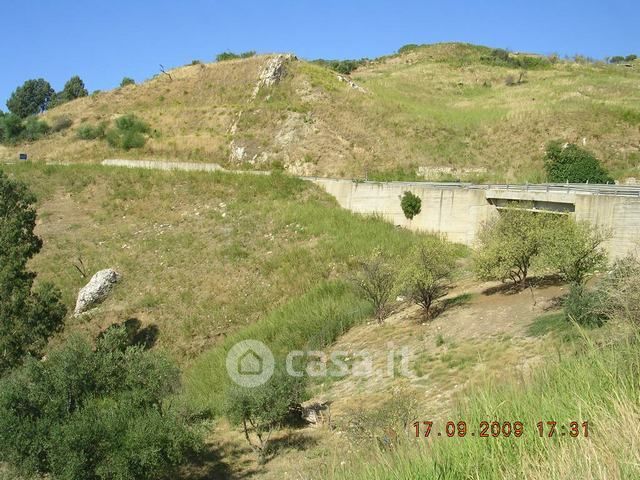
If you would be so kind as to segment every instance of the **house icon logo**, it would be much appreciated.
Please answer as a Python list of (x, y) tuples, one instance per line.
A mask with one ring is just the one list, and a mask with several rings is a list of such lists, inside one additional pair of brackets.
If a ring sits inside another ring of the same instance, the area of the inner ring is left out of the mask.
[(245, 387), (257, 387), (267, 382), (273, 374), (275, 365), (273, 354), (265, 344), (256, 340), (245, 340), (235, 344), (228, 352), (226, 360), (226, 365), (229, 376), (237, 385)]

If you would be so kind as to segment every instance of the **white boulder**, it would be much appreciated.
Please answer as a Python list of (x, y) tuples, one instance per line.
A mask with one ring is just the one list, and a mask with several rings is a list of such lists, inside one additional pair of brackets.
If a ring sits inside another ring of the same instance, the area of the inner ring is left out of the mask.
[(78, 315), (92, 308), (106, 299), (113, 287), (120, 280), (120, 275), (114, 270), (109, 268), (96, 272), (89, 282), (79, 292), (75, 308), (75, 315)]

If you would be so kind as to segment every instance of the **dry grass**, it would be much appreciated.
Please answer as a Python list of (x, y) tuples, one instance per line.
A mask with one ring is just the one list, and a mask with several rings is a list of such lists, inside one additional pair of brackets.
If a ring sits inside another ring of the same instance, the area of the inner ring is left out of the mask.
[(114, 267), (123, 274), (123, 280), (107, 303), (92, 314), (67, 320), (67, 332), (82, 330), (94, 335), (110, 324), (133, 318), (140, 320), (143, 326), (153, 325), (159, 329), (159, 346), (168, 351), (184, 365), (212, 346), (221, 343), (228, 334), (261, 320), (275, 309), (308, 292), (323, 282), (337, 281), (349, 271), (355, 258), (380, 245), (394, 252), (404, 252), (419, 235), (399, 230), (381, 220), (356, 216), (339, 208), (333, 199), (310, 183), (279, 175), (263, 176), (216, 173), (163, 172), (90, 166), (49, 166), (24, 164), (5, 167), (7, 172), (27, 182), (39, 197), (37, 233), (44, 239), (44, 248), (31, 264), (41, 278), (53, 281), (62, 289), (65, 303), (72, 309), (78, 290), (88, 281), (75, 268), (81, 258), (89, 276), (101, 268)]
[[(561, 61), (551, 66), (527, 71), (524, 84), (506, 86), (506, 76), (520, 76), (516, 69), (484, 64), (480, 59), (486, 49), (460, 44), (438, 44), (378, 60), (353, 72), (352, 77), (368, 91), (365, 95), (338, 81), (335, 74), (320, 66), (297, 60), (288, 66), (289, 74), (277, 87), (262, 90), (254, 101), (248, 102), (259, 71), (268, 57), (182, 67), (171, 71), (173, 81), (163, 74), (142, 84), (105, 92), (61, 106), (44, 115), (48, 121), (63, 115), (74, 119), (73, 128), (19, 149), (28, 151), (35, 160), (95, 162), (109, 157), (156, 158), (227, 163), (231, 139), (246, 149), (247, 168), (268, 168), (282, 164), (294, 173), (362, 177), (366, 171), (382, 178), (414, 176), (418, 167), (431, 167), (435, 178), (443, 175), (436, 167), (449, 167), (447, 177), (476, 180), (541, 181), (542, 152), (547, 141), (557, 138), (581, 144), (594, 151), (619, 178), (639, 175), (640, 110), (636, 109), (640, 96), (636, 87), (640, 76), (637, 63), (634, 67)], [(109, 148), (104, 141), (77, 141), (75, 131), (82, 122), (93, 123), (133, 111), (159, 132), (142, 150), (123, 153)], [(235, 136), (229, 130), (242, 111)], [(2, 155), (13, 157), (18, 149), (10, 149)]]

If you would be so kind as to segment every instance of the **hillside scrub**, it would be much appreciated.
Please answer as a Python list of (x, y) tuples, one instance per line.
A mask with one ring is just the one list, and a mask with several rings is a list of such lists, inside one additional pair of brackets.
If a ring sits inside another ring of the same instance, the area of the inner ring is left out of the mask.
[(544, 164), (549, 182), (561, 183), (565, 182), (572, 183), (583, 183), (604, 184), (613, 183), (613, 180), (598, 160), (592, 153), (573, 144), (568, 144), (564, 145), (558, 141), (548, 143), (546, 150)]
[(32, 142), (40, 139), (46, 136), (52, 130), (47, 122), (34, 116), (30, 116), (24, 119), (12, 113), (6, 114), (0, 111), (0, 143), (7, 145), (14, 145), (25, 141)]
[(199, 448), (200, 442), (183, 417), (172, 410), (168, 398), (178, 390), (178, 370), (163, 356), (128, 344), (126, 331), (122, 327), (109, 329), (97, 342), (95, 350), (86, 340), (76, 337), (49, 354), (46, 363), (31, 359), (13, 373), (0, 381), (0, 459), (21, 473), (28, 475), (50, 475), (56, 479), (76, 479), (121, 478), (154, 479), (171, 472), (173, 468), (183, 462), (187, 453)]
[[(105, 138), (110, 146), (127, 150), (134, 148), (142, 148), (146, 142), (146, 135), (150, 133), (150, 128), (147, 123), (132, 114), (128, 114), (120, 117), (115, 122), (115, 127), (106, 131)], [(99, 131), (93, 133), (101, 133)]]
[[(480, 478), (490, 480), (520, 478), (564, 480), (578, 475), (583, 478), (637, 478), (640, 474), (640, 452), (637, 448), (639, 429), (624, 427), (640, 414), (640, 384), (637, 373), (640, 368), (640, 329), (640, 284), (637, 279), (640, 264), (637, 257), (627, 257), (618, 263), (591, 292), (577, 284), (569, 297), (579, 298), (582, 318), (575, 316), (575, 306), (566, 305), (564, 314), (580, 325), (569, 341), (572, 348), (537, 369), (530, 378), (524, 379), (520, 373), (501, 384), (483, 383), (466, 392), (454, 411), (447, 415), (447, 419), (455, 419), (454, 438), (436, 438), (433, 432), (444, 431), (444, 421), (435, 421), (429, 439), (416, 438), (414, 426), (396, 428), (395, 449), (380, 448), (372, 441), (352, 458), (350, 467), (329, 465), (322, 478), (341, 479), (407, 480), (415, 478)], [(479, 438), (482, 422), (496, 422), (498, 434), (488, 429), (488, 438)], [(581, 328), (601, 325), (605, 317), (609, 325), (595, 331)], [(521, 434), (515, 435), (515, 422), (521, 422)], [(458, 421), (466, 423), (461, 429)], [(421, 425), (420, 436), (425, 433)]]
[[(414, 441), (411, 435), (389, 454), (372, 448), (353, 459), (352, 467), (346, 469), (337, 465), (322, 474), (325, 479), (408, 480), (418, 478), (480, 478), (484, 480), (501, 480), (507, 478), (522, 478), (564, 480), (578, 475), (582, 478), (637, 478), (640, 473), (640, 454), (636, 446), (638, 439), (637, 429), (627, 427), (640, 412), (638, 401), (640, 390), (637, 374), (640, 363), (639, 337), (635, 336), (627, 341), (601, 347), (591, 344), (581, 354), (566, 356), (538, 370), (531, 381), (525, 384), (517, 379), (499, 386), (491, 384), (476, 388), (450, 418), (463, 420), (467, 426), (466, 438), (435, 438), (429, 443), (423, 437)], [(505, 423), (523, 422), (523, 433), (520, 437), (470, 438), (471, 432), (478, 436), (480, 425), (483, 421)], [(536, 427), (539, 421), (557, 421), (555, 434), (549, 439), (550, 426), (545, 423), (542, 437)], [(571, 421), (579, 426), (579, 439), (568, 436)], [(435, 422), (433, 432), (444, 428), (443, 424)]]
[[(384, 173), (385, 179), (419, 177), (416, 173), (422, 166), (428, 178), (501, 183), (545, 181), (543, 155), (531, 155), (538, 150), (541, 139), (566, 138), (570, 142), (586, 140), (589, 148), (617, 180), (636, 175), (638, 132), (638, 70), (603, 64), (577, 64), (564, 59), (546, 68), (527, 69), (527, 81), (513, 88), (504, 86), (505, 77), (513, 75), (517, 83), (519, 68), (485, 63), (479, 57), (491, 55), (491, 48), (464, 44), (445, 43), (418, 47), (406, 53), (384, 57), (361, 65), (350, 74), (354, 82), (368, 92), (365, 96), (337, 80), (335, 70), (302, 60), (289, 63), (287, 76), (266, 95), (258, 95), (247, 113), (241, 115), (234, 138), (238, 146), (244, 146), (246, 158), (262, 158), (257, 163), (243, 162), (242, 168), (265, 170), (280, 161), (284, 169), (313, 175), (360, 179), (366, 171)], [(239, 113), (243, 110), (267, 58), (258, 56), (235, 61), (204, 64), (202, 68), (180, 67), (169, 72), (174, 79), (168, 83), (163, 75), (141, 83), (137, 88), (118, 88), (66, 103), (41, 115), (51, 125), (51, 116), (67, 115), (77, 125), (111, 120), (124, 112), (133, 112), (163, 134), (139, 149), (139, 153), (150, 158), (173, 158), (178, 161), (215, 162), (231, 166), (229, 130)], [(30, 145), (30, 156), (47, 161), (98, 162), (114, 153), (106, 142), (78, 146), (73, 135), (49, 135)], [(282, 134), (289, 131), (300, 140), (279, 145)], [(580, 92), (591, 91), (591, 102), (585, 102)], [(566, 137), (568, 132), (580, 132), (580, 138)], [(442, 167), (451, 168), (451, 174), (438, 173)], [(17, 148), (7, 151), (9, 156), (19, 153)], [(301, 159), (301, 165), (283, 159)], [(304, 133), (312, 127), (314, 135)]]
[(232, 52), (226, 51), (216, 55), (216, 61), (219, 62), (238, 59), (244, 59), (252, 57), (256, 55), (256, 51), (248, 51), (237, 54)]

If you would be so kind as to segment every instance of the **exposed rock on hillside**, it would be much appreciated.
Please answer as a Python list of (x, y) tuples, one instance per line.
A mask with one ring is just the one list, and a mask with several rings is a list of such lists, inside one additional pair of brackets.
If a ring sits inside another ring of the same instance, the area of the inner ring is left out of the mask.
[(80, 290), (77, 299), (75, 310), (75, 315), (78, 315), (92, 308), (105, 300), (115, 285), (120, 279), (120, 275), (114, 269), (106, 269), (96, 272), (87, 285)]
[(252, 99), (256, 97), (260, 89), (264, 86), (269, 87), (278, 83), (286, 74), (286, 63), (297, 58), (290, 54), (279, 54), (269, 59), (260, 73), (258, 80), (253, 90)]

